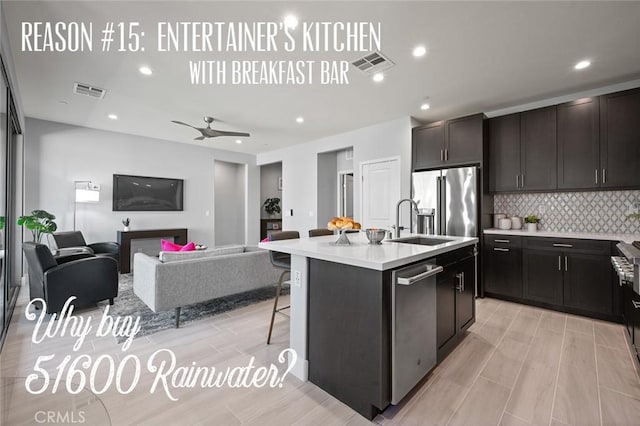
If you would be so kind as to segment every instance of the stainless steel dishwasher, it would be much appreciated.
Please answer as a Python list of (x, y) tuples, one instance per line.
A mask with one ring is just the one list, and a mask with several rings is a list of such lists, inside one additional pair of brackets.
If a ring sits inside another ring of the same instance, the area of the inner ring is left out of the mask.
[(444, 269), (435, 264), (435, 259), (393, 271), (392, 276), (391, 337), (392, 381), (391, 404), (398, 404), (402, 399), (435, 365), (437, 360), (436, 311), (436, 275)]

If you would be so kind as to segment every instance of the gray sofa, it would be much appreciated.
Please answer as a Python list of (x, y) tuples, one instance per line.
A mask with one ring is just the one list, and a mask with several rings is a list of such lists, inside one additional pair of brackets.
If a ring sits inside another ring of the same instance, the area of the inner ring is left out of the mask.
[(253, 247), (238, 246), (191, 252), (161, 252), (159, 257), (152, 257), (142, 253), (135, 253), (134, 258), (133, 288), (135, 294), (154, 312), (176, 309), (176, 327), (178, 327), (181, 307), (276, 284), (281, 272), (271, 265), (268, 251)]

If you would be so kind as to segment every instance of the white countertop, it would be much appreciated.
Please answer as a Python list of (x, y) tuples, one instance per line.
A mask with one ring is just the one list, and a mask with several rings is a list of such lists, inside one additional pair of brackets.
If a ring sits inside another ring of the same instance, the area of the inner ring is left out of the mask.
[(570, 232), (544, 231), (539, 230), (534, 232), (529, 232), (525, 230), (504, 230), (491, 228), (493, 229), (485, 229), (483, 234), (507, 235), (531, 237), (569, 238), (578, 239), (604, 240), (615, 241), (622, 241), (628, 243), (640, 240), (640, 234), (623, 234), (601, 233)]
[[(417, 261), (429, 258), (460, 248), (477, 243), (479, 238), (440, 236), (423, 236), (430, 238), (440, 238), (452, 240), (448, 242), (434, 246), (427, 246), (388, 241), (384, 241), (378, 245), (369, 244), (365, 233), (353, 233), (347, 235), (352, 244), (336, 246), (334, 242), (338, 239), (338, 235), (309, 238), (305, 238), (259, 243), (260, 248), (312, 258), (360, 267), (382, 271), (401, 266)], [(419, 234), (403, 234), (402, 238), (417, 236)]]

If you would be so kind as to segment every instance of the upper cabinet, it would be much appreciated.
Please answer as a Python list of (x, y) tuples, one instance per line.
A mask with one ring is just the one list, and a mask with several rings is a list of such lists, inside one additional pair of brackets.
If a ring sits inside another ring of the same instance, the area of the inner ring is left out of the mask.
[(482, 158), (483, 134), (484, 136), (483, 128), (484, 114), (478, 114), (451, 120), (446, 122), (445, 164), (457, 165), (481, 162)]
[(490, 166), (489, 183), (491, 191), (518, 191), (520, 183), (520, 113), (502, 116), (490, 119), (488, 124), (489, 130), (489, 162)]
[(558, 189), (589, 189), (599, 186), (602, 181), (602, 177), (600, 169), (599, 136), (599, 105), (598, 98), (587, 98), (563, 104), (557, 106), (558, 172)]
[(418, 127), (413, 129), (412, 136), (412, 146), (413, 170), (422, 169), (435, 167), (441, 164), (444, 160), (445, 130), (445, 122), (441, 121)]
[(489, 119), (489, 161), (490, 191), (496, 192), (613, 189), (636, 189), (640, 188), (640, 132), (640, 88), (597, 97), (587, 98), (554, 106)]
[(600, 101), (600, 153), (601, 179), (602, 187), (611, 188), (640, 188), (640, 126), (640, 88), (601, 96)]
[(520, 162), (521, 168), (520, 189), (536, 191), (541, 190), (551, 190), (556, 189), (557, 182), (556, 165), (556, 106), (528, 111), (521, 113), (521, 137)]
[(551, 190), (556, 188), (556, 111), (554, 106), (540, 109), (493, 118), (489, 120), (489, 176), (490, 190), (494, 192), (506, 192)]
[(412, 147), (413, 161), (413, 170), (417, 170), (477, 163), (482, 162), (482, 150), (484, 133), (483, 128), (484, 114), (477, 114), (471, 116), (428, 124), (413, 129)]

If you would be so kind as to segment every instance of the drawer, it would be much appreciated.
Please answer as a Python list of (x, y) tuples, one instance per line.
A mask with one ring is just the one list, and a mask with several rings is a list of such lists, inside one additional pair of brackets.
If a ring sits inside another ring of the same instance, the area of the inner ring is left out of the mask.
[(611, 249), (612, 245), (610, 241), (595, 240), (556, 238), (534, 237), (528, 237), (524, 239), (523, 247), (534, 249), (570, 251), (580, 252), (594, 254), (611, 255)]
[(484, 243), (486, 247), (511, 248), (520, 248), (522, 245), (522, 238), (518, 236), (506, 235), (484, 235)]

